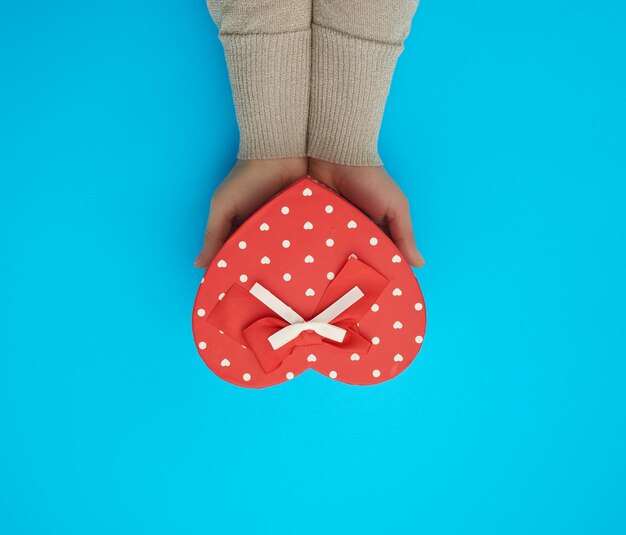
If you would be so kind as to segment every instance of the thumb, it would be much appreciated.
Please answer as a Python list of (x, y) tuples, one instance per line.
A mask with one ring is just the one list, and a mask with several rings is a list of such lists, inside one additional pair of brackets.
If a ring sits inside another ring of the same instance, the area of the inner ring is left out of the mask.
[(410, 212), (407, 204), (407, 206), (395, 211), (387, 217), (388, 226), (391, 237), (398, 248), (403, 255), (412, 266), (419, 268), (425, 266), (425, 261), (423, 257), (416, 247)]
[(224, 212), (212, 209), (210, 212), (205, 232), (203, 245), (201, 250), (194, 262), (194, 266), (198, 268), (207, 268), (228, 237), (232, 229), (232, 222)]

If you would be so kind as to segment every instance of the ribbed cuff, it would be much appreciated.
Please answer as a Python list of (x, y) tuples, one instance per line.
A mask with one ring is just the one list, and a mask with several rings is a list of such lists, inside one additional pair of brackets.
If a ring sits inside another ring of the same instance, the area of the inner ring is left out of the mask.
[(240, 133), (239, 159), (268, 159), (306, 156), (306, 144), (310, 83), (311, 30), (307, 30), (276, 34), (220, 34), (226, 57)]
[(307, 155), (311, 157), (346, 165), (382, 165), (377, 149), (378, 135), (395, 65), (403, 47), (399, 45), (361, 39), (313, 24), (312, 29), (311, 85)]

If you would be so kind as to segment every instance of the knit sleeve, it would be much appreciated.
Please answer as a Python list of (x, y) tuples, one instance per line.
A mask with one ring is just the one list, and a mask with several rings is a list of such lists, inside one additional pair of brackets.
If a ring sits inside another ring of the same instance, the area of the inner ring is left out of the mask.
[(305, 156), (310, 85), (311, 19), (311, 0), (207, 0), (210, 13), (219, 29), (219, 36), (223, 46), (231, 84), (237, 120), (240, 132), (239, 159), (267, 159)]
[(396, 62), (403, 48), (403, 42), (409, 32), (411, 22), (419, 0), (313, 0), (311, 76), (311, 88), (308, 139), (308, 156), (347, 165), (382, 165), (377, 148), (380, 125)]

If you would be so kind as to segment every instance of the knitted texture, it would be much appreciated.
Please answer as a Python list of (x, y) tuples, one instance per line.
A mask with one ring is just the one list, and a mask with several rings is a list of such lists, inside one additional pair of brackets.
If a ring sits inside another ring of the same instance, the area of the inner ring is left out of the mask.
[(271, 34), (288, 32), (306, 29), (310, 28), (312, 8), (312, 0), (207, 0), (207, 4), (212, 17), (221, 33), (230, 34)]
[(378, 135), (393, 72), (417, 5), (417, 0), (207, 0), (210, 12), (219, 29), (226, 57), (240, 133), (239, 159), (263, 159), (308, 156), (347, 165), (382, 165), (377, 150)]
[(392, 76), (397, 59), (403, 46), (360, 39), (326, 28), (313, 25), (312, 36), (312, 52), (311, 93), (308, 133), (308, 156), (345, 165), (382, 165), (377, 150), (378, 135)]
[(230, 79), (236, 115), (240, 133), (239, 159), (268, 159), (305, 156), (310, 84), (310, 30), (312, 5), (311, 0), (207, 0), (209, 11), (219, 29), (220, 39), (223, 45)]
[(309, 102), (310, 58), (310, 30), (277, 34), (220, 35), (226, 58), (240, 133), (239, 159), (268, 159), (306, 156), (307, 119)]
[(312, 29), (311, 97), (308, 133), (308, 156), (346, 165), (382, 165), (377, 149), (379, 131), (394, 69), (404, 41), (409, 32), (412, 18), (419, 0), (312, 0)]
[(418, 4), (418, 0), (313, 0), (312, 22), (317, 25), (336, 30), (363, 39), (393, 44), (401, 44), (408, 35), (412, 19)]

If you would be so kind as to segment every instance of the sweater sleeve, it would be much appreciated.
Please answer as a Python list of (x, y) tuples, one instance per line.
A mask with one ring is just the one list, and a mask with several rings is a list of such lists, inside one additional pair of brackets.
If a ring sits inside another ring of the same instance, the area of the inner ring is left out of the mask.
[(305, 156), (310, 86), (311, 20), (311, 0), (207, 0), (210, 13), (218, 28), (226, 59), (240, 134), (238, 159), (267, 159)]
[(311, 84), (308, 139), (308, 156), (345, 165), (382, 165), (377, 149), (378, 137), (384, 109), (396, 62), (403, 48), (403, 42), (409, 32), (411, 21), (419, 0), (313, 0), (312, 31)]

